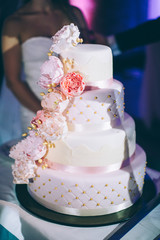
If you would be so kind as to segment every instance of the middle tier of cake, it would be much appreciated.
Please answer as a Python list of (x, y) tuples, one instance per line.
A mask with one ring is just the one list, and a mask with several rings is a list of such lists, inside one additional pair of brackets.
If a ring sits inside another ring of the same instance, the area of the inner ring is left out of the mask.
[(65, 138), (55, 141), (55, 145), (54, 148), (49, 148), (46, 158), (51, 162), (64, 165), (83, 167), (110, 167), (114, 169), (119, 169), (124, 161), (125, 161), (134, 154), (135, 150), (135, 124), (133, 119), (125, 112), (124, 119), (117, 119), (116, 124), (113, 128), (103, 131), (95, 131), (83, 132), (69, 132)]

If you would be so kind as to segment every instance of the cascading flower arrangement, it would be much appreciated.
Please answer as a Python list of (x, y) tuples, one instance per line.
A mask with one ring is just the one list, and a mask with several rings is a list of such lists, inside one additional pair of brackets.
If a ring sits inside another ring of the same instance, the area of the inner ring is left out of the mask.
[[(40, 70), (41, 74), (38, 84), (42, 89), (48, 89), (48, 94), (42, 93), (41, 94), (43, 97), (41, 103), (43, 109), (37, 112), (37, 114), (31, 121), (31, 127), (28, 127), (29, 131), (29, 135), (15, 146), (11, 148), (9, 156), (15, 159), (15, 163), (12, 167), (12, 171), (15, 183), (28, 183), (30, 178), (33, 178), (36, 174), (36, 170), (37, 166), (41, 165), (44, 170), (48, 165), (45, 156), (49, 147), (53, 147), (55, 141), (66, 136), (68, 129), (66, 120), (63, 113), (68, 104), (68, 99), (74, 97), (78, 96), (83, 93), (85, 86), (84, 76), (80, 73), (76, 72), (70, 72), (64, 75), (63, 64), (58, 57), (51, 55), (54, 53), (59, 54), (63, 51), (69, 48), (74, 47), (79, 43), (82, 43), (83, 40), (79, 38), (80, 33), (77, 26), (72, 23), (72, 24), (65, 26), (52, 37), (53, 43), (48, 54), (49, 59), (43, 63)], [(27, 136), (26, 132), (23, 136)]]

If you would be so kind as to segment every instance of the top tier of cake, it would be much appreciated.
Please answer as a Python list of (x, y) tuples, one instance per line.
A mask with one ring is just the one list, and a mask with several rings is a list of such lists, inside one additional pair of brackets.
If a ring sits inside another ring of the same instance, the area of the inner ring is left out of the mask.
[(106, 46), (100, 45), (84, 44), (80, 44), (75, 47), (70, 47), (72, 48), (67, 49), (60, 54), (60, 57), (64, 65), (64, 69), (65, 73), (70, 72), (77, 71), (85, 75), (85, 81), (87, 85), (96, 85), (97, 82), (100, 85), (104, 85), (105, 83), (105, 87), (109, 86), (111, 83), (113, 76), (112, 57), (112, 53), (110, 48)]

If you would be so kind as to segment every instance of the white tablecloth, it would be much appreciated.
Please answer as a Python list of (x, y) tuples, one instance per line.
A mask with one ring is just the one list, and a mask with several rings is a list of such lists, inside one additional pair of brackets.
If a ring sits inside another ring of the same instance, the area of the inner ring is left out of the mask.
[[(36, 217), (30, 213), (25, 210), (22, 206), (20, 206), (15, 194), (15, 187), (12, 181), (13, 181), (11, 172), (11, 168), (12, 160), (4, 155), (0, 154), (0, 224), (19, 239), (32, 240), (97, 240), (102, 240), (118, 226), (118, 224), (108, 226), (96, 227), (72, 227), (51, 223)], [(127, 234), (123, 238), (123, 240), (133, 240), (138, 239), (143, 240), (150, 240), (155, 238), (160, 232), (160, 207), (159, 205), (149, 214)], [(157, 189), (160, 193), (160, 173), (147, 168), (147, 172), (154, 181), (156, 183)]]

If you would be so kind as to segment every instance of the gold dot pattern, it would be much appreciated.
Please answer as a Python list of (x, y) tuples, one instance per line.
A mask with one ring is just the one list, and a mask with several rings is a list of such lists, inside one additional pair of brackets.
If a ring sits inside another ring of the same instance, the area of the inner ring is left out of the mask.
[[(55, 180), (49, 177), (47, 182), (41, 182), (42, 185), (37, 187), (38, 188), (33, 188), (33, 190), (37, 195), (41, 187), (42, 188), (45, 189), (45, 185), (50, 184), (52, 184), (54, 191), (48, 191), (41, 196), (42, 198), (47, 200), (47, 197), (51, 196), (53, 198), (52, 202), (60, 202), (59, 200), (63, 201), (68, 205), (72, 207), (74, 203), (72, 201), (67, 201), (67, 199), (70, 200), (69, 197), (66, 198), (66, 194), (72, 194), (67, 196), (73, 196), (70, 198), (74, 200), (79, 204), (81, 203), (81, 206), (85, 206), (88, 207), (89, 201), (92, 201), (95, 207), (98, 206), (102, 208), (106, 201), (106, 206), (108, 206), (108, 204), (115, 205), (120, 201), (128, 201), (128, 196), (132, 199), (132, 198), (136, 199), (137, 194), (135, 185), (138, 186), (139, 190), (141, 190), (144, 183), (144, 179), (143, 172), (137, 171), (137, 177), (140, 175), (139, 179), (131, 176), (129, 178), (130, 183), (126, 186), (123, 181), (117, 181), (117, 186), (119, 186), (119, 191), (121, 188), (121, 192), (116, 192), (116, 187), (114, 188), (112, 187), (110, 182), (104, 184), (102, 189), (97, 189), (97, 186), (92, 184), (88, 186), (88, 188), (85, 186), (86, 189), (84, 191), (81, 187), (80, 184), (76, 183), (72, 186), (73, 188), (68, 188), (67, 190), (66, 181), (57, 183), (57, 186), (55, 186)], [(36, 186), (37, 182), (38, 181), (31, 183), (31, 186)], [(99, 196), (101, 196), (101, 201), (97, 201), (99, 200)], [(74, 192), (74, 188), (79, 191)], [(129, 189), (128, 186), (132, 186)], [(91, 192), (89, 194), (89, 188)], [(127, 191), (129, 195), (126, 195)], [(97, 199), (96, 197), (95, 193), (96, 195), (97, 193)], [(62, 190), (62, 186), (63, 188), (63, 193)], [(103, 190), (106, 189), (105, 191)]]

